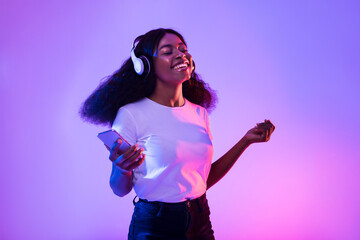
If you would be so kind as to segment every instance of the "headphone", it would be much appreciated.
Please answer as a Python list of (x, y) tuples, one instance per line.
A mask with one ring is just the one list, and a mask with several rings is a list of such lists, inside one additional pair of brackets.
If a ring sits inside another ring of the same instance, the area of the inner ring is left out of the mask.
[(146, 77), (150, 72), (150, 63), (146, 56), (142, 55), (138, 57), (134, 54), (136, 53), (134, 52), (138, 42), (135, 41), (133, 44), (131, 51), (131, 59), (133, 63), (135, 72), (139, 75), (143, 75), (144, 71)]
[[(135, 41), (133, 44), (131, 51), (131, 59), (133, 63), (135, 72), (139, 75), (141, 76), (145, 71), (145, 78), (150, 72), (150, 62), (147, 58), (146, 56), (142, 55), (138, 57), (135, 54), (135, 49), (138, 43), (139, 42), (135, 40)], [(192, 59), (193, 66), (192, 73), (192, 78), (195, 71), (195, 63)]]

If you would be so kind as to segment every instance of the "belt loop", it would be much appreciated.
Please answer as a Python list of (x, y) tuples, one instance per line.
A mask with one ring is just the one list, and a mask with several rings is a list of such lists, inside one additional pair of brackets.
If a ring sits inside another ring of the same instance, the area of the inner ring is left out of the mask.
[(160, 202), (157, 204), (159, 208), (157, 215), (157, 217), (161, 216), (162, 214), (163, 209), (164, 211), (164, 204)]
[(138, 201), (137, 202), (135, 201), (138, 196), (136, 194), (133, 200), (134, 207), (135, 205)]

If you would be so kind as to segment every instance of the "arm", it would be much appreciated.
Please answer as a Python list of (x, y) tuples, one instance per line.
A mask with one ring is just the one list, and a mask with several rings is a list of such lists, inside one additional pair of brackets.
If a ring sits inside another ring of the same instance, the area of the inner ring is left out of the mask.
[(119, 150), (121, 143), (121, 139), (118, 140), (113, 146), (110, 151), (110, 159), (113, 163), (112, 164), (112, 170), (110, 178), (110, 186), (115, 194), (122, 197), (128, 194), (132, 189), (132, 170), (136, 168), (143, 163), (145, 159), (145, 155), (141, 153), (144, 151), (136, 144), (130, 147), (126, 152), (122, 154)]
[(211, 187), (221, 179), (229, 171), (240, 156), (244, 151), (250, 144), (244, 137), (237, 143), (226, 153), (223, 156), (213, 163), (212, 163), (209, 175), (207, 181), (207, 190)]
[(132, 189), (132, 172), (127, 173), (123, 171), (113, 163), (112, 166), (112, 170), (110, 178), (110, 186), (114, 193), (119, 196), (122, 197), (128, 194)]
[(255, 128), (250, 129), (240, 141), (234, 145), (231, 149), (220, 158), (216, 162), (212, 163), (209, 175), (207, 181), (207, 190), (211, 187), (221, 179), (230, 170), (237, 160), (245, 150), (245, 149), (253, 143), (260, 142), (267, 142), (270, 138), (271, 135), (275, 128), (273, 124), (269, 121), (265, 119), (265, 122), (257, 125)]

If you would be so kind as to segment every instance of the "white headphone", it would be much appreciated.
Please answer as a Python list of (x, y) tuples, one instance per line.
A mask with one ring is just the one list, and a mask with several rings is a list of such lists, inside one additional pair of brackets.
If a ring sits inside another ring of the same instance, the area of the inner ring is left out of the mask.
[(149, 74), (150, 70), (150, 63), (146, 56), (143, 55), (139, 57), (136, 56), (134, 51), (137, 45), (138, 44), (134, 42), (134, 43), (131, 50), (131, 59), (133, 63), (135, 72), (139, 75), (142, 75), (145, 71), (146, 75), (144, 76), (146, 76)]

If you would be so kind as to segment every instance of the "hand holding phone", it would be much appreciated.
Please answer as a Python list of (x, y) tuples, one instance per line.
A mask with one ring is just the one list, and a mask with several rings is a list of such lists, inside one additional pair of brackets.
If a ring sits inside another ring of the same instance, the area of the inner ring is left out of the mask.
[(102, 132), (97, 135), (100, 140), (110, 149), (111, 149), (114, 143), (120, 138), (122, 141), (122, 142), (119, 148), (120, 151), (123, 152), (127, 151), (130, 147), (131, 145), (118, 133), (114, 130), (107, 130), (109, 131)]
[[(139, 148), (138, 143), (132, 146), (118, 133), (114, 130), (107, 130), (109, 131), (102, 132), (98, 134), (98, 138), (101, 139), (110, 152), (110, 156), (109, 159), (120, 169), (122, 173), (127, 174), (131, 173), (132, 170), (140, 165), (144, 162), (145, 158), (145, 154), (142, 154), (144, 148)], [(114, 143), (120, 138), (122, 141), (119, 147), (117, 144), (113, 150)]]

